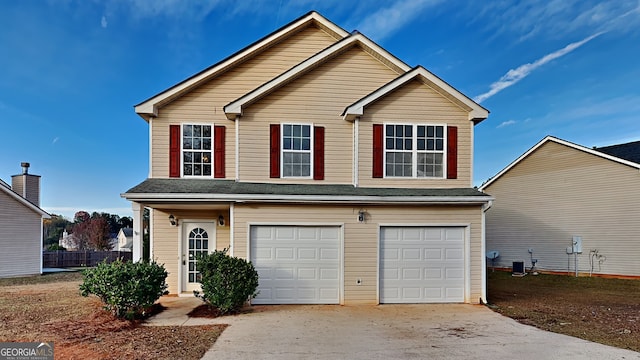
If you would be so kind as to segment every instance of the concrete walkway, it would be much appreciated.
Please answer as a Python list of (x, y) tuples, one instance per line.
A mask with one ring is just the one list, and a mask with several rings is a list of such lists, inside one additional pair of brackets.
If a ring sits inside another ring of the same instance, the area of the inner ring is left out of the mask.
[(168, 309), (148, 321), (148, 325), (179, 325), (230, 324), (203, 358), (208, 360), (231, 359), (474, 359), (536, 360), (551, 359), (640, 359), (640, 353), (615, 348), (541, 330), (521, 324), (479, 305), (391, 305), (369, 306), (301, 305), (253, 306), (244, 314), (213, 319), (189, 318), (185, 315), (203, 302), (195, 298), (175, 298), (165, 297), (160, 301)]

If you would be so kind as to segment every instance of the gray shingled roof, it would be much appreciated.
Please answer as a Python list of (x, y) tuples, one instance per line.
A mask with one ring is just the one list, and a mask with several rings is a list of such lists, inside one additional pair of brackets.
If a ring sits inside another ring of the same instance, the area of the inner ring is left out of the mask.
[(598, 148), (595, 148), (594, 150), (613, 156), (629, 161), (637, 163), (640, 163), (640, 141), (626, 143)]
[(486, 201), (490, 196), (473, 188), (378, 188), (356, 187), (349, 185), (285, 184), (237, 182), (230, 180), (194, 179), (159, 179), (146, 180), (132, 188), (121, 196), (128, 198), (143, 198), (147, 195), (178, 195), (182, 194), (233, 195), (271, 195), (294, 196), (324, 196), (347, 197), (456, 197), (475, 198), (479, 201)]

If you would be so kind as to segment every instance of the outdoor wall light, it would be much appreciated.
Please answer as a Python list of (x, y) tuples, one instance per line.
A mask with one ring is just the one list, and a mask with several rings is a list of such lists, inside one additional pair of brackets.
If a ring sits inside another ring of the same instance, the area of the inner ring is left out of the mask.
[(224, 226), (225, 224), (225, 220), (223, 215), (219, 215), (218, 220), (218, 225), (220, 226)]
[(169, 221), (171, 226), (176, 226), (178, 225), (178, 221), (173, 214), (170, 214), (169, 217)]
[(365, 222), (366, 218), (366, 211), (361, 209), (358, 213), (358, 222), (362, 223)]

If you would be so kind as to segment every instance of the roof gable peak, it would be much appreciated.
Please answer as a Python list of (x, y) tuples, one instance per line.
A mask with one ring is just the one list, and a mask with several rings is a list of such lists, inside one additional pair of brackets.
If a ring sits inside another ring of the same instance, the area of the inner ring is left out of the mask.
[(481, 185), (479, 189), (483, 191), (502, 176), (538, 149), (546, 144), (551, 142), (563, 145), (576, 150), (583, 152), (605, 159), (638, 169), (640, 169), (640, 164), (617, 157), (571, 142), (549, 135), (548, 135), (507, 166), (494, 176)]
[(257, 54), (257, 53), (284, 38), (289, 34), (313, 24), (333, 35), (340, 39), (349, 36), (348, 32), (326, 18), (316, 11), (310, 11), (310, 12), (278, 29), (266, 36), (213, 65), (169, 88), (134, 106), (136, 113), (148, 122), (151, 117), (157, 117), (158, 107), (178, 97), (192, 88), (208, 80), (231, 66)]

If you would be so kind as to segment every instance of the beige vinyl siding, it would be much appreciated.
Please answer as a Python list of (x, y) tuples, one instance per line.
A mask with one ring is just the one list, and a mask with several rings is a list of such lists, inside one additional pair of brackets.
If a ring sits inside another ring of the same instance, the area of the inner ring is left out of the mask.
[(7, 277), (31, 275), (42, 273), (40, 268), (42, 253), (42, 219), (41, 215), (35, 212), (2, 190), (0, 190), (0, 219), (3, 223), (0, 227), (0, 245), (2, 249), (0, 253), (0, 278)]
[(153, 230), (152, 251), (151, 258), (159, 263), (164, 265), (169, 274), (167, 278), (168, 289), (171, 294), (177, 294), (179, 291), (178, 287), (179, 281), (178, 277), (180, 264), (180, 227), (176, 226), (171, 226), (168, 219), (171, 213), (177, 218), (179, 223), (185, 219), (208, 221), (217, 223), (218, 216), (223, 215), (225, 219), (225, 226), (216, 226), (216, 249), (221, 250), (229, 247), (230, 242), (229, 211), (205, 210), (186, 210), (182, 209), (170, 210), (161, 210), (153, 209), (153, 222), (152, 226)]
[[(235, 244), (234, 255), (247, 258), (247, 248), (249, 241), (249, 228), (251, 224), (286, 225), (335, 225), (339, 224), (343, 225), (344, 261), (344, 304), (377, 304), (379, 229), (380, 225), (415, 225), (424, 226), (469, 225), (471, 249), (470, 257), (471, 261), (471, 291), (469, 297), (472, 303), (476, 303), (481, 295), (483, 280), (482, 276), (483, 270), (481, 260), (482, 213), (480, 206), (427, 206), (423, 207), (401, 206), (367, 206), (273, 205), (235, 205)], [(357, 214), (360, 209), (364, 209), (368, 214), (366, 223), (357, 223)], [(362, 280), (362, 285), (355, 285), (358, 278)]]
[(269, 124), (302, 123), (325, 127), (325, 176), (324, 183), (352, 183), (353, 163), (353, 124), (342, 119), (341, 114), (346, 107), (399, 75), (358, 46), (354, 46), (338, 56), (320, 65), (311, 71), (258, 101), (245, 107), (243, 116), (240, 120), (240, 144), (251, 144), (240, 149), (240, 180), (248, 181), (300, 182), (302, 179), (269, 179)]
[[(471, 187), (472, 153), (472, 139), (473, 123), (468, 120), (468, 113), (420, 81), (414, 80), (397, 89), (385, 97), (365, 108), (359, 124), (359, 185), (365, 187), (417, 187), (444, 188), (448, 187), (459, 188)], [(423, 178), (411, 179), (372, 178), (372, 162), (373, 124), (384, 124), (386, 123), (435, 124), (458, 127), (458, 154), (457, 179), (427, 179)]]
[(155, 178), (168, 178), (169, 124), (192, 123), (206, 123), (226, 126), (225, 156), (226, 154), (225, 171), (226, 178), (235, 178), (235, 122), (228, 120), (222, 110), (225, 105), (266, 82), (335, 42), (337, 40), (324, 31), (314, 26), (308, 26), (251, 58), (233, 67), (183, 96), (161, 107), (157, 118), (151, 119), (152, 139), (152, 154), (151, 159), (152, 163), (151, 176)]
[(583, 253), (578, 256), (579, 271), (588, 273), (590, 269), (589, 251), (597, 249), (606, 259), (599, 268), (597, 262), (593, 273), (640, 276), (640, 189), (640, 174), (638, 170), (555, 142), (547, 142), (487, 187), (485, 191), (496, 198), (493, 206), (486, 214), (486, 227), (487, 250), (500, 250), (500, 257), (497, 266), (511, 267), (513, 261), (524, 260), (527, 268), (531, 266), (528, 248), (533, 248), (538, 268), (543, 270), (568, 271), (574, 272), (574, 256), (566, 255), (566, 248), (571, 245), (572, 235), (583, 236)]

